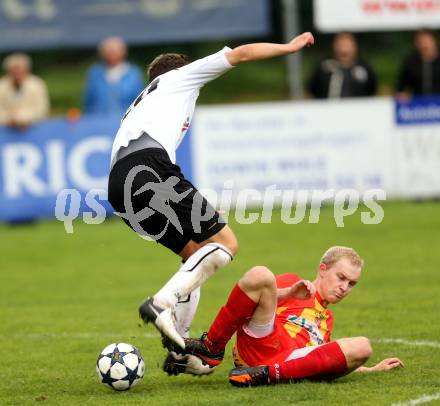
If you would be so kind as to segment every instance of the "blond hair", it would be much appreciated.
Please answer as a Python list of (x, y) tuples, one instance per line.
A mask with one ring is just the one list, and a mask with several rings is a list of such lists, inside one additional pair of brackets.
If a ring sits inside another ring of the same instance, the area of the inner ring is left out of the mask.
[(329, 268), (342, 258), (346, 258), (350, 261), (352, 265), (362, 268), (364, 264), (364, 261), (354, 249), (349, 247), (339, 246), (333, 246), (328, 249), (321, 258), (320, 263), (324, 264)]

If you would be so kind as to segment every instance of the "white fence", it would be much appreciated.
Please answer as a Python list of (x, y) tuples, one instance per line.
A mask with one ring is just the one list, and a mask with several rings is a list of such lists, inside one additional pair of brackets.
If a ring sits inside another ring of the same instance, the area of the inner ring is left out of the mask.
[(210, 189), (219, 193), (227, 187), (238, 193), (240, 189), (249, 188), (262, 192), (273, 185), (282, 190), (329, 190), (354, 189), (362, 193), (369, 189), (384, 189), (388, 198), (409, 198), (440, 196), (440, 123), (398, 124), (396, 117), (396, 108), (393, 98), (373, 98), (368, 99), (348, 99), (337, 101), (317, 101), (266, 103), (202, 107), (198, 110), (192, 133), (193, 162), (195, 183), (202, 189)]
[(428, 27), (437, 29), (440, 25), (440, 0), (314, 0), (314, 6), (315, 24), (320, 31), (328, 32), (349, 31), (377, 31), (417, 29)]

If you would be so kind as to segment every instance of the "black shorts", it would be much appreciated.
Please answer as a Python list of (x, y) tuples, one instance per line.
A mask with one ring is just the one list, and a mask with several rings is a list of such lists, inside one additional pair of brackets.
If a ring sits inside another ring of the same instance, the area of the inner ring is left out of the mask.
[(219, 232), (226, 224), (216, 211), (189, 181), (185, 179), (179, 167), (171, 162), (165, 150), (157, 148), (148, 148), (133, 153), (116, 162), (110, 173), (108, 188), (108, 198), (114, 209), (132, 229), (142, 236), (152, 239), (179, 254), (189, 241), (202, 242)]

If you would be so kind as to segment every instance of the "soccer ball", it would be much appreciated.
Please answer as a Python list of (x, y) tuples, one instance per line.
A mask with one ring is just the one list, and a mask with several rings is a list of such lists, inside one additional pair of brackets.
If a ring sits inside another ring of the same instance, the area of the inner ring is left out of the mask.
[(113, 343), (104, 348), (99, 355), (96, 365), (96, 369), (101, 382), (118, 391), (126, 390), (138, 384), (144, 375), (145, 369), (145, 363), (138, 349), (130, 344), (124, 343)]

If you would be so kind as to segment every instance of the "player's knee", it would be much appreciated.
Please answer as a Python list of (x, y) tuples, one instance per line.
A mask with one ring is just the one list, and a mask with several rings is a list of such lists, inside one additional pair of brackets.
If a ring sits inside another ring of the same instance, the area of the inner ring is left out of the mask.
[(372, 356), (373, 352), (373, 350), (370, 341), (367, 337), (357, 337), (356, 340), (356, 357), (361, 361), (366, 361)]
[(267, 267), (263, 266), (254, 266), (244, 275), (243, 279), (247, 286), (252, 286), (256, 288), (259, 287), (271, 286), (275, 284), (275, 277), (271, 271)]
[(230, 237), (225, 245), (228, 249), (233, 257), (234, 256), (235, 256), (239, 248), (237, 239), (233, 233), (232, 236), (233, 237)]
[(214, 242), (218, 243), (222, 245), (229, 251), (232, 256), (235, 256), (238, 250), (238, 243), (237, 239), (231, 229), (226, 225), (221, 231), (206, 241), (209, 242)]

